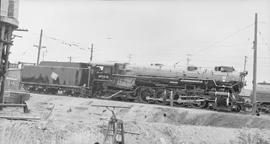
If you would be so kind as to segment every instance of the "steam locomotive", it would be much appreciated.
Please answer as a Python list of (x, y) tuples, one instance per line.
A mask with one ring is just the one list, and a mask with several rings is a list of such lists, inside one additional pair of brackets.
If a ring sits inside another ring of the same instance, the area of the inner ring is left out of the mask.
[(244, 99), (238, 96), (245, 84), (244, 79), (248, 72), (236, 72), (233, 67), (220, 66), (216, 66), (214, 70), (208, 70), (206, 69), (202, 70), (191, 66), (186, 69), (164, 69), (149, 67), (134, 66), (127, 64), (116, 64), (115, 66), (117, 70), (113, 75), (113, 79), (111, 83), (106, 83), (106, 87), (110, 89), (115, 89), (129, 91), (128, 96), (137, 99), (141, 102), (148, 103), (158, 103), (167, 104), (171, 103), (182, 106), (205, 108), (207, 107), (222, 110), (239, 111), (245, 107)]
[(165, 69), (158, 67), (145, 67), (133, 65), (126, 63), (94, 63), (90, 64), (82, 63), (54, 62), (45, 61), (36, 66), (24, 66), (22, 69), (22, 83), (25, 89), (31, 92), (72, 95), (75, 96), (89, 97), (127, 101), (132, 101), (144, 103), (151, 103), (168, 105), (169, 104), (188, 107), (208, 108), (221, 110), (238, 111), (245, 108), (245, 100), (238, 95), (245, 84), (244, 78), (247, 74), (247, 72), (236, 72), (233, 67), (221, 66), (217, 66), (212, 70), (190, 66), (185, 69)]

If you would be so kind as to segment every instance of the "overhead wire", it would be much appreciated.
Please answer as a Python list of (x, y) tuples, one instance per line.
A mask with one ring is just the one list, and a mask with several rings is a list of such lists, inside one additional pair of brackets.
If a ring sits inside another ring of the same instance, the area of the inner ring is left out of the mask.
[(216, 41), (211, 44), (207, 47), (205, 48), (201, 48), (197, 50), (195, 50), (197, 51), (192, 54), (194, 55), (199, 54), (199, 53), (203, 51), (201, 50), (205, 50), (213, 47), (220, 43), (221, 43), (230, 38), (243, 31), (248, 29), (249, 28), (255, 24), (250, 24), (238, 30), (237, 31), (230, 34), (223, 38), (222, 40)]
[(44, 34), (44, 36), (52, 40), (59, 42), (61, 44), (68, 46), (69, 48), (74, 47), (78, 48), (79, 49), (84, 51), (89, 50), (90, 50), (89, 46), (88, 48), (82, 47), (82, 44), (78, 42), (69, 42), (65, 40), (51, 36), (50, 36), (46, 34)]
[[(230, 34), (222, 39), (223, 40), (216, 41), (211, 44), (206, 48), (201, 48), (192, 54), (194, 55), (198, 54), (204, 50), (211, 48), (214, 46), (218, 45), (218, 44), (223, 42), (228, 39), (238, 34), (239, 33), (248, 29), (255, 24), (250, 24), (246, 26), (239, 30), (235, 32)], [(267, 42), (264, 42), (264, 45), (268, 48), (269, 51), (270, 49)], [(258, 57), (258, 59), (269, 59), (270, 57)], [(269, 63), (259, 63), (262, 65), (269, 65)], [(264, 39), (260, 31), (259, 33), (262, 37), (263, 41), (265, 40)], [(199, 60), (205, 62), (206, 62), (206, 60)], [(231, 46), (232, 45), (228, 46), (231, 47)], [(210, 61), (210, 60), (208, 61), (209, 63)]]
[[(230, 38), (241, 32), (246, 30), (252, 26), (254, 26), (254, 23), (250, 24), (242, 28), (237, 31), (234, 32), (225, 37), (221, 40), (213, 42), (213, 44), (209, 44), (211, 45), (206, 48), (201, 48), (194, 53), (198, 52), (196, 53), (198, 53), (202, 50), (204, 49), (204, 50), (209, 48), (213, 48), (211, 47), (218, 45), (216, 44), (221, 43)], [(262, 21), (257, 22), (260, 24), (266, 24), (266, 22)], [(234, 45), (228, 45), (230, 46), (226, 45), (228, 46), (222, 46), (225, 47), (231, 47)]]
[[(69, 47), (69, 48), (74, 47), (79, 48), (77, 49), (83, 50), (85, 51), (90, 49), (89, 47), (85, 48), (87, 47), (82, 46), (82, 44), (78, 42), (70, 42), (66, 40), (64, 40), (60, 38), (55, 37), (47, 34), (43, 32), (43, 37), (44, 37), (57, 42), (63, 45), (65, 45)], [(41, 35), (40, 34), (29, 30), (28, 32), (33, 35), (37, 36)]]
[[(67, 46), (66, 48), (76, 48), (82, 51), (90, 51), (90, 48), (88, 47), (82, 46), (82, 44), (78, 42), (70, 42), (54, 36), (49, 35), (43, 32), (43, 39), (48, 39), (56, 42), (62, 45)], [(39, 40), (40, 33), (37, 33), (33, 31), (29, 30), (28, 33), (29, 34), (35, 37), (36, 37), (36, 41), (40, 41)], [(29, 52), (28, 51), (32, 50), (32, 47), (28, 47), (27, 49), (23, 51), (20, 55), (25, 55)], [(49, 50), (48, 51), (48, 47), (45, 47), (45, 49), (44, 53), (47, 54)], [(74, 58), (79, 58), (77, 57), (71, 57)]]
[[(39, 34), (31, 31), (29, 30), (28, 29), (27, 33), (19, 31), (14, 31), (17, 33), (21, 33), (19, 34), (24, 36), (22, 37), (26, 37), (23, 35), (27, 34), (31, 34), (30, 35), (34, 36), (36, 42), (37, 41), (38, 41), (39, 38), (36, 36), (39, 36)], [(20, 55), (26, 55), (27, 54), (29, 50), (31, 50), (32, 47), (28, 47), (22, 51)]]
[(263, 43), (269, 51), (270, 53), (270, 47), (266, 41), (265, 41), (264, 37), (261, 32), (262, 31), (259, 31), (259, 35), (260, 35), (263, 42)]

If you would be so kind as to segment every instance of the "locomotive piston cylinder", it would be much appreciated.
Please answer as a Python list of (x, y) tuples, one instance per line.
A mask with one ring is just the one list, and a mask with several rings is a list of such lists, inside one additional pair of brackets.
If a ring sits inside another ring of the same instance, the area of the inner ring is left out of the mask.
[(226, 107), (230, 105), (230, 93), (228, 92), (215, 92), (215, 97), (216, 95), (215, 102), (215, 103), (217, 107), (222, 106), (226, 106)]

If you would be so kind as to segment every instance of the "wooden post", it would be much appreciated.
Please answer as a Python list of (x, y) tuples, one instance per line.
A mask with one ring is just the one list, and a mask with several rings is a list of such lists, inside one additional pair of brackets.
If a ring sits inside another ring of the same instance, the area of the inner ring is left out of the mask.
[(37, 63), (36, 65), (39, 65), (40, 53), (40, 51), (42, 47), (42, 42), (43, 30), (41, 29), (39, 42), (38, 49)]
[[(0, 38), (2, 40), (4, 40), (5, 36), (6, 28), (5, 24), (4, 24), (0, 22), (0, 23), (2, 26), (1, 25)], [(1, 66), (2, 64), (2, 52), (4, 48), (4, 42), (0, 41), (0, 52), (1, 50), (0, 57), (0, 61), (1, 59), (0, 64)]]
[(93, 42), (91, 45), (91, 49), (90, 62), (91, 64), (93, 57)]
[(99, 107), (112, 108), (127, 108), (128, 109), (132, 107), (130, 106), (120, 106), (106, 105), (90, 105), (93, 107)]
[(173, 90), (171, 90), (170, 93), (170, 106), (173, 107)]
[(254, 38), (254, 47), (253, 45), (254, 52), (253, 57), (254, 55), (253, 62), (253, 92), (252, 97), (253, 95), (252, 101), (252, 105), (253, 103), (252, 108), (253, 108), (252, 110), (253, 114), (256, 114), (257, 112), (257, 105), (256, 92), (257, 80), (256, 82), (257, 68), (257, 12), (255, 15), (255, 23)]
[[(91, 89), (91, 72), (92, 68), (91, 65), (93, 57), (93, 43), (92, 42), (91, 47), (90, 60), (89, 67), (88, 71), (89, 69), (88, 74), (88, 88)], [(92, 95), (92, 94), (91, 93), (91, 95)]]
[(166, 104), (167, 94), (166, 89), (164, 89), (163, 98), (163, 104)]
[(68, 57), (70, 64), (72, 60), (72, 56), (69, 56), (70, 57)]
[(43, 51), (42, 56), (42, 61), (46, 60), (45, 59), (45, 52), (47, 51)]
[(244, 59), (244, 67), (243, 71), (245, 72), (246, 70), (246, 66), (247, 58), (249, 57), (245, 56)]
[(0, 116), (0, 118), (2, 118), (12, 120), (24, 120), (28, 121), (33, 120), (39, 120), (42, 118), (38, 117), (32, 117), (18, 116)]
[(87, 86), (90, 90), (91, 88), (91, 72), (92, 70), (91, 65), (90, 63), (88, 70), (88, 82)]
[[(0, 104), (4, 102), (4, 88), (2, 86), (4, 82), (4, 72), (2, 75), (0, 72), (0, 81), (1, 85), (0, 90)], [(0, 71), (4, 70), (3, 69), (2, 64), (3, 61), (2, 60), (2, 53), (4, 49), (5, 46), (3, 41), (0, 41)], [(0, 29), (1, 27), (0, 31), (1, 29), (0, 34), (0, 40), (4, 40), (5, 32), (5, 24), (1, 23), (1, 20), (0, 22), (1, 26)], [(2, 110), (2, 107), (0, 107), (0, 110)]]

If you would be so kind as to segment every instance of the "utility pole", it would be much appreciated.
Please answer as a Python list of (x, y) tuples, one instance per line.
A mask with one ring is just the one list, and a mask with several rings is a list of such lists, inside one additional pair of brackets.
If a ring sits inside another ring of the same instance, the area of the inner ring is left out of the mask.
[(70, 64), (72, 60), (72, 56), (69, 56), (70, 57), (68, 57)]
[(87, 86), (90, 90), (91, 88), (91, 73), (92, 69), (91, 71), (91, 65), (93, 57), (93, 44), (92, 42), (91, 47), (90, 60), (88, 72), (88, 81)]
[(182, 61), (179, 61), (174, 64), (174, 69), (177, 67), (175, 66), (181, 62)]
[(130, 64), (131, 63), (132, 55), (133, 54), (129, 54), (128, 56), (128, 60)]
[(187, 66), (188, 66), (190, 61), (191, 61), (189, 57), (187, 57)]
[(253, 114), (256, 114), (257, 109), (257, 105), (256, 90), (257, 83), (256, 79), (257, 73), (257, 21), (258, 17), (256, 12), (255, 14), (255, 25), (254, 36), (254, 40), (253, 45), (254, 53), (253, 57), (254, 55), (253, 62), (254, 62), (253, 65), (253, 92), (252, 105), (253, 103), (252, 108), (253, 108), (252, 110)]
[(190, 60), (191, 62), (190, 56), (193, 56), (191, 54), (187, 54), (187, 66), (189, 66)]
[(45, 59), (45, 54), (47, 53), (47, 49), (46, 51), (43, 51), (42, 56), (42, 61), (46, 60)]
[(244, 67), (243, 71), (246, 71), (246, 66), (247, 58), (249, 57), (245, 56), (244, 59)]
[[(37, 61), (36, 65), (39, 65), (40, 53), (40, 51), (42, 47), (42, 42), (43, 30), (41, 29), (39, 42), (38, 49)], [(34, 46), (35, 48), (35, 45)]]
[(93, 56), (93, 42), (91, 45), (91, 49), (90, 60), (90, 64), (92, 62)]

